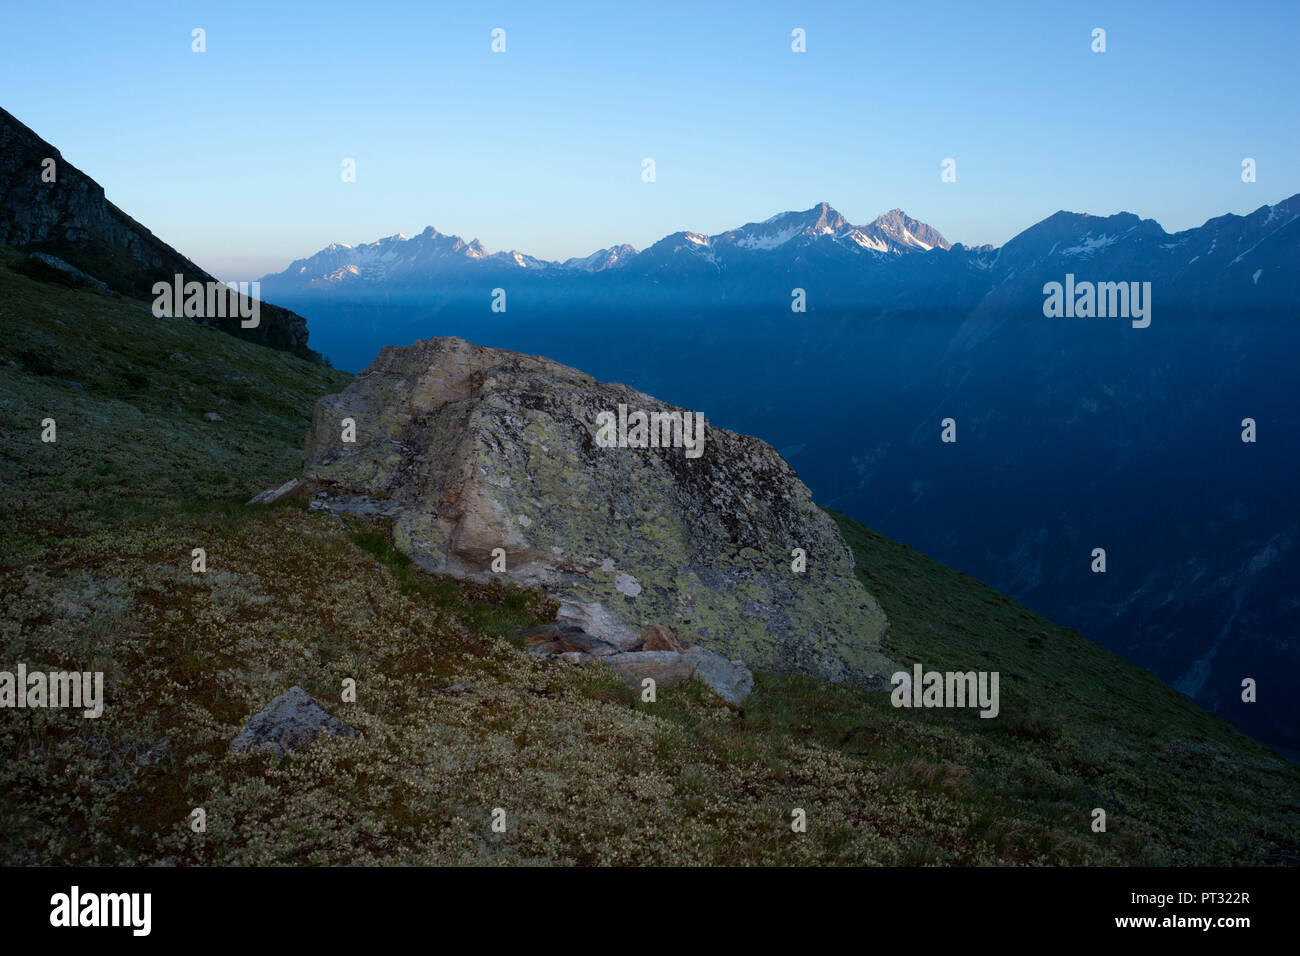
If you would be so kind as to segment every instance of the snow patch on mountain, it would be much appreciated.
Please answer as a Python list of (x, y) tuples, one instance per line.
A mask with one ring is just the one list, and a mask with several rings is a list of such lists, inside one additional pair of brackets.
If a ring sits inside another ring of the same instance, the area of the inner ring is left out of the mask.
[(1119, 237), (1103, 234), (1095, 237), (1090, 235), (1078, 244), (1061, 250), (1062, 256), (1092, 256), (1102, 249), (1114, 244)]

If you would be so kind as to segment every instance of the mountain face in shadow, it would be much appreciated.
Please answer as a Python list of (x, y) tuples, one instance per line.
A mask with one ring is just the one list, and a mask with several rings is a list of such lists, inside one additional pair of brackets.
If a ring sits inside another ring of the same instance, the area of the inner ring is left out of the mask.
[[(205, 284), (217, 280), (106, 199), (103, 187), (61, 157), (60, 152), (9, 113), (0, 108), (0, 243), (32, 253), (55, 257), (116, 292), (134, 298), (151, 298), (154, 282), (172, 283), (176, 275)], [(307, 358), (318, 357), (308, 347), (308, 331), (303, 317), (280, 307), (262, 303), (257, 327), (242, 328), (239, 316), (211, 317), (200, 321), (233, 335)]]
[[(549, 357), (706, 413), (717, 425), (758, 436), (782, 452), (821, 501), (986, 582), (1124, 655), (1263, 740), (1300, 750), (1300, 649), (1297, 645), (1300, 516), (1290, 484), (1300, 469), (1300, 427), (1290, 398), (1291, 358), (1300, 348), (1300, 195), (1242, 216), (1224, 216), (1177, 234), (1127, 212), (1107, 217), (1058, 212), (997, 249), (949, 246), (938, 232), (896, 211), (858, 228), (825, 204), (711, 236), (678, 232), (640, 252), (601, 250), (593, 259), (550, 263), (520, 253), (496, 254), (432, 230), (363, 247), (334, 247), (263, 280), (264, 290), (309, 316), (316, 342), (341, 368), (360, 369), (383, 347), (443, 334)], [(1044, 315), (1049, 283), (1078, 291), (1090, 283), (1111, 308), (1128, 292), (1148, 315)], [(1246, 677), (1268, 689), (1269, 705), (1240, 700)], [(944, 418), (955, 419), (957, 442), (940, 441)], [(1106, 572), (1091, 571), (1095, 548), (1106, 550)], [(1256, 422), (1257, 441), (1243, 443), (1244, 419)], [(505, 291), (505, 311), (492, 311), (495, 289)], [(791, 311), (801, 288), (807, 312)]]

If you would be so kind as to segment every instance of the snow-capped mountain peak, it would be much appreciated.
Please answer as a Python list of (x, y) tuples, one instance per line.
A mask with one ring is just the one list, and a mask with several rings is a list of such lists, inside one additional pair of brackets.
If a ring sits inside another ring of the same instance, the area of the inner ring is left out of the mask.
[(718, 241), (748, 250), (772, 250), (798, 239), (806, 239), (836, 234), (849, 224), (847, 220), (825, 201), (807, 210), (782, 212), (761, 222), (752, 222), (714, 237)]
[(585, 257), (567, 259), (561, 264), (564, 268), (587, 272), (597, 272), (623, 265), (633, 257), (638, 254), (638, 250), (629, 244), (623, 244), (599, 250)]
[(898, 253), (951, 247), (945, 238), (930, 226), (910, 218), (900, 210), (896, 209), (882, 215), (871, 223), (860, 226), (854, 225), (825, 201), (807, 210), (783, 212), (758, 223), (750, 223), (714, 237), (716, 242), (754, 251), (770, 251), (793, 243), (804, 244), (826, 237), (851, 243), (857, 247), (877, 253)]
[(919, 249), (927, 251), (934, 248), (948, 249), (952, 246), (939, 232), (928, 225), (908, 217), (902, 210), (896, 208), (878, 217), (869, 228), (901, 247)]

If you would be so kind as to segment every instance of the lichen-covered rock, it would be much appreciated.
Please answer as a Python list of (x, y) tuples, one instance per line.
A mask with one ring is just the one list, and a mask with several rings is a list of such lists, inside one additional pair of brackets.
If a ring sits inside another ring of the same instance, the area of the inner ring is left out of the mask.
[[(386, 349), (345, 391), (318, 401), (306, 444), (304, 477), (320, 490), (316, 500), (345, 509), (349, 500), (382, 501), (393, 518), (394, 544), (427, 570), (483, 581), (498, 577), (542, 589), (560, 601), (559, 618), (621, 651), (636, 649), (653, 623), (672, 628), (684, 646), (699, 645), (761, 670), (863, 680), (895, 669), (879, 650), (886, 619), (879, 605), (854, 576), (851, 553), (832, 521), (811, 501), (810, 492), (773, 448), (757, 439), (707, 425), (702, 455), (690, 458), (683, 447), (605, 447), (598, 439), (598, 414), (619, 411), (682, 412), (624, 385), (606, 383), (549, 360), (442, 338)], [(806, 552), (806, 571), (792, 569), (792, 549)], [(355, 441), (343, 441), (347, 418), (355, 425)]]
[(237, 753), (260, 752), (279, 754), (306, 749), (322, 734), (337, 737), (357, 737), (356, 730), (322, 708), (302, 688), (295, 686), (288, 691), (274, 698), (266, 707), (251, 718), (243, 730), (232, 741), (231, 750)]

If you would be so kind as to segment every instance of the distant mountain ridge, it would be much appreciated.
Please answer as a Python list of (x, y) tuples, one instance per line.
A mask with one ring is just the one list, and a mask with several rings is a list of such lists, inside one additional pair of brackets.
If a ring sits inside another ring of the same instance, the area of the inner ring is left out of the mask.
[(1300, 305), (1300, 272), (1292, 267), (1300, 247), (1300, 198), (1299, 194), (1245, 216), (1223, 215), (1195, 228), (1168, 234), (1156, 221), (1125, 212), (1103, 217), (1061, 211), (1026, 229), (999, 248), (950, 244), (939, 231), (895, 208), (865, 225), (854, 225), (825, 201), (807, 210), (785, 212), (711, 236), (689, 231), (671, 233), (640, 252), (627, 243), (556, 263), (516, 251), (489, 253), (476, 238), (468, 242), (429, 227), (413, 238), (399, 234), (362, 245), (334, 244), (261, 280), (264, 292), (281, 297), (332, 295), (363, 298), (385, 291), (450, 295), (457, 289), (481, 291), (483, 281), (523, 280), (570, 294), (615, 292), (616, 299), (638, 282), (675, 286), (685, 299), (770, 302), (789, 293), (791, 284), (809, 287), (810, 312), (821, 306), (883, 312), (938, 307), (981, 315), (1013, 306), (1018, 312), (1042, 300), (1043, 285), (1073, 272), (1099, 281), (1151, 281), (1164, 309), (1179, 305), (1279, 309)]
[(262, 281), (280, 288), (326, 289), (371, 284), (419, 282), (422, 278), (456, 274), (473, 275), (478, 271), (543, 273), (560, 276), (572, 273), (592, 274), (617, 269), (646, 275), (682, 263), (705, 263), (722, 272), (730, 263), (741, 267), (768, 253), (789, 257), (824, 242), (867, 256), (895, 256), (917, 251), (948, 250), (952, 245), (935, 229), (895, 209), (864, 225), (854, 225), (825, 201), (808, 210), (785, 212), (711, 236), (689, 231), (674, 232), (641, 251), (629, 244), (621, 244), (560, 262), (541, 259), (515, 250), (489, 253), (476, 238), (467, 242), (458, 236), (441, 234), (432, 225), (413, 238), (398, 234), (360, 245), (336, 242)]

